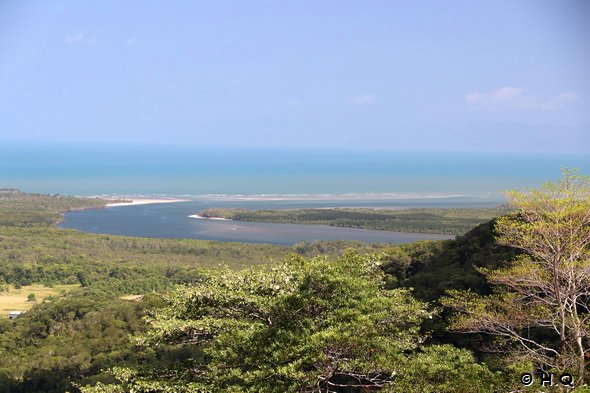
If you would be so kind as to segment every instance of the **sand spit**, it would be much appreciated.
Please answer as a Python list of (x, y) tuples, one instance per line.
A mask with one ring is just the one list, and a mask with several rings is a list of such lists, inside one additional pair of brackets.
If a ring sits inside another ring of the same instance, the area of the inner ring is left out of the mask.
[(200, 216), (197, 214), (193, 214), (195, 215), (190, 215), (187, 217), (193, 218), (209, 220), (218, 220), (227, 221), (231, 221), (231, 219), (218, 217), (206, 217)]
[(139, 205), (154, 204), (169, 203), (186, 202), (191, 201), (187, 199), (174, 199), (170, 198), (164, 199), (163, 198), (159, 199), (137, 198), (130, 198), (132, 199), (124, 198), (115, 198), (118, 200), (124, 199), (124, 202), (119, 202), (109, 203), (104, 206), (107, 207), (113, 207), (126, 206)]

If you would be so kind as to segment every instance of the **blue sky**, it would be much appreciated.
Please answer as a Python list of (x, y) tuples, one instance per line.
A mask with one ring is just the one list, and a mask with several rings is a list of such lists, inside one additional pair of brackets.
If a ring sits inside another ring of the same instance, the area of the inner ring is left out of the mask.
[(371, 148), (415, 150), (590, 152), (590, 23), (590, 2), (581, 1), (254, 1), (41, 1), (5, 0), (0, 3), (0, 143), (32, 144), (40, 142), (122, 144), (169, 144), (246, 147), (251, 146), (325, 148)]

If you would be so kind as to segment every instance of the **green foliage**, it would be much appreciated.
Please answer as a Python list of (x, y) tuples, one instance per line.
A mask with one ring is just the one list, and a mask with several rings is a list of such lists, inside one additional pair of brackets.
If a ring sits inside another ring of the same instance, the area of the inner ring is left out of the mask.
[(26, 194), (17, 190), (9, 189), (0, 190), (0, 226), (12, 226), (21, 227), (41, 225), (51, 225), (60, 221), (64, 211), (104, 207), (107, 203), (112, 202), (96, 198), (79, 198), (57, 195)]
[(293, 252), (306, 257), (312, 257), (320, 255), (326, 255), (332, 257), (340, 257), (344, 255), (348, 249), (353, 249), (362, 254), (374, 254), (385, 251), (387, 249), (391, 248), (391, 245), (382, 243), (367, 243), (358, 241), (340, 240), (331, 240), (329, 241), (315, 241), (311, 242), (303, 241), (296, 243), (292, 248)]
[[(103, 286), (109, 286), (113, 278), (125, 281), (131, 284), (139, 278), (158, 276), (161, 288), (170, 287), (172, 283), (191, 282), (199, 269), (217, 267), (222, 264), (238, 267), (259, 263), (267, 263), (274, 258), (280, 259), (292, 249), (283, 246), (213, 242), (185, 239), (148, 239), (106, 235), (90, 234), (50, 227), (0, 227), (0, 258), (3, 262), (0, 266), (0, 280), (13, 284), (28, 285), (33, 283), (54, 284), (70, 284), (77, 283), (90, 287), (99, 283)], [(150, 285), (144, 290), (149, 291), (153, 289)]]
[[(495, 251), (488, 247), (486, 231), (472, 233), (451, 242), (424, 242), (396, 247), (343, 241), (303, 243), (290, 247), (174, 239), (148, 239), (83, 233), (51, 227), (67, 209), (99, 207), (104, 201), (6, 192), (0, 196), (0, 282), (18, 287), (32, 283), (55, 284), (80, 284), (81, 290), (36, 306), (12, 323), (0, 318), (0, 392), (131, 392), (229, 391), (280, 392), (330, 388), (334, 391), (361, 392), (359, 384), (401, 391), (457, 391), (489, 391), (497, 379), (483, 364), (477, 364), (467, 351), (444, 347), (424, 347), (425, 334), (420, 332), (434, 312), (426, 310), (426, 304), (414, 299), (403, 286), (413, 285), (417, 296), (432, 301), (445, 288), (470, 284), (478, 274), (470, 265), (484, 266)], [(133, 293), (163, 292), (180, 283), (185, 285), (166, 296), (167, 307), (151, 314), (149, 331), (142, 320), (146, 309), (162, 306), (151, 295), (138, 302), (123, 301), (112, 296)], [(303, 259), (296, 256), (281, 264), (269, 263), (282, 259), (291, 249), (303, 255), (327, 254), (326, 258)], [(364, 253), (379, 253), (379, 258), (346, 254), (338, 261), (332, 260), (351, 246)], [(135, 346), (128, 337), (140, 334), (140, 346)], [(264, 265), (241, 272), (234, 269), (254, 265)], [(229, 268), (214, 271), (222, 262)]]
[(524, 359), (533, 362), (538, 368), (553, 369), (561, 372), (568, 370), (576, 374), (579, 384), (583, 382), (586, 369), (586, 358), (590, 353), (590, 306), (588, 302), (590, 295), (590, 178), (578, 175), (573, 171), (564, 170), (562, 178), (558, 183), (548, 183), (529, 193), (512, 192), (508, 195), (516, 212), (497, 220), (498, 243), (519, 249), (525, 252), (505, 267), (494, 269), (479, 269), (496, 288), (496, 293), (483, 297), (466, 291), (452, 291), (442, 302), (460, 312), (455, 318), (452, 327), (460, 331), (486, 333), (498, 338), (495, 349), (501, 349), (512, 361)]
[(155, 297), (147, 297), (138, 303), (105, 297), (99, 298), (88, 296), (75, 296), (38, 305), (13, 322), (0, 326), (0, 392), (20, 393), (77, 391), (71, 383), (77, 382), (84, 384), (98, 381), (110, 381), (111, 377), (101, 372), (103, 368), (155, 359), (153, 352), (148, 350), (137, 351), (130, 339), (130, 335), (142, 332), (146, 327), (142, 318), (145, 314), (145, 309), (156, 307), (162, 303)]
[(420, 299), (432, 302), (444, 295), (447, 290), (454, 289), (470, 289), (478, 293), (490, 293), (490, 286), (478, 269), (482, 267), (495, 268), (517, 255), (517, 250), (510, 247), (501, 246), (495, 243), (493, 233), (495, 220), (478, 226), (467, 233), (452, 240), (435, 242), (431, 241), (425, 241), (399, 245), (382, 250), (382, 269), (391, 276), (389, 287), (413, 287), (413, 295)]
[(269, 222), (300, 224), (318, 224), (345, 227), (404, 232), (437, 233), (457, 235), (463, 233), (484, 222), (509, 212), (505, 206), (495, 208), (420, 208), (393, 210), (361, 208), (300, 209), (278, 210), (256, 210), (217, 208), (206, 209), (198, 214), (204, 217), (219, 217), (242, 221)]
[(490, 338), (480, 334), (466, 335), (448, 330), (449, 320), (452, 310), (439, 304), (439, 298), (445, 294), (447, 290), (460, 289), (469, 290), (481, 294), (490, 294), (491, 287), (479, 270), (483, 267), (495, 268), (502, 265), (517, 254), (516, 249), (495, 244), (493, 233), (495, 221), (480, 225), (454, 240), (433, 242), (425, 241), (399, 245), (384, 249), (381, 257), (382, 267), (387, 274), (386, 288), (413, 287), (412, 295), (419, 299), (427, 301), (442, 311), (437, 316), (424, 322), (423, 329), (431, 333), (427, 343), (449, 343), (475, 352), (479, 359), (490, 356), (480, 350), (490, 344)]
[(137, 294), (168, 290), (178, 283), (189, 283), (200, 280), (202, 269), (216, 267), (223, 263), (233, 267), (269, 262), (273, 258), (281, 258), (290, 251), (289, 247), (171, 239), (147, 239), (90, 234), (54, 228), (53, 224), (60, 220), (63, 212), (77, 208), (101, 207), (104, 202), (100, 200), (26, 194), (13, 191), (0, 193), (0, 281), (3, 289), (13, 284), (16, 289), (33, 283), (52, 284), (81, 284), (81, 291), (70, 294), (66, 300), (54, 298), (51, 302), (38, 305), (11, 324), (0, 318), (0, 392), (51, 392), (76, 391), (72, 383), (93, 383), (97, 381), (111, 381), (112, 377), (102, 373), (100, 369), (128, 363), (170, 363), (193, 355), (189, 352), (149, 351), (137, 352), (129, 341), (129, 334), (138, 332), (145, 302), (133, 303), (117, 299), (112, 296), (133, 293)]
[[(376, 258), (350, 253), (337, 261), (315, 258), (310, 260), (294, 257), (279, 265), (262, 269), (250, 269), (238, 272), (229, 270), (211, 272), (204, 281), (180, 288), (167, 296), (168, 306), (158, 311), (150, 321), (151, 330), (139, 339), (139, 344), (153, 346), (172, 344), (200, 347), (204, 354), (181, 367), (162, 369), (116, 369), (112, 372), (123, 385), (110, 388), (103, 385), (85, 392), (119, 391), (154, 392), (176, 391), (255, 392), (345, 391), (356, 392), (384, 387), (409, 386), (416, 382), (427, 361), (438, 365), (437, 354), (449, 353), (461, 360), (455, 368), (448, 359), (440, 367), (440, 373), (430, 373), (432, 385), (439, 383), (449, 392), (452, 387), (474, 385), (488, 392), (492, 382), (478, 383), (476, 377), (479, 372), (490, 374), (485, 367), (476, 365), (465, 351), (454, 352), (448, 348), (433, 348), (420, 353), (416, 357), (408, 356), (419, 348), (424, 339), (420, 332), (420, 322), (432, 316), (425, 304), (414, 300), (405, 289), (387, 290), (383, 288), (383, 273)], [(471, 373), (457, 379), (463, 368)]]
[(474, 393), (493, 392), (497, 391), (498, 386), (502, 386), (503, 376), (500, 372), (491, 372), (485, 365), (476, 363), (468, 350), (458, 349), (450, 345), (435, 345), (426, 347), (409, 358), (404, 368), (404, 375), (389, 386), (382, 390), (382, 392), (411, 393)]

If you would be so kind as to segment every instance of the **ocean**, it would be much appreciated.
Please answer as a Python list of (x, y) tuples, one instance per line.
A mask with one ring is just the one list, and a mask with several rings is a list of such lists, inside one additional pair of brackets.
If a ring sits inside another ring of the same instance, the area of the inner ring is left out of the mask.
[(499, 201), (503, 200), (502, 191), (537, 186), (543, 182), (558, 179), (561, 167), (579, 168), (584, 174), (590, 172), (590, 158), (584, 155), (504, 153), (418, 152), (373, 150), (325, 150), (243, 149), (192, 147), (161, 147), (66, 145), (41, 145), (27, 146), (6, 143), (0, 146), (0, 187), (14, 187), (28, 192), (51, 193), (86, 196), (95, 195), (160, 195), (183, 196), (222, 195), (296, 195), (387, 194), (409, 198), (457, 196)]
[(62, 226), (93, 232), (155, 237), (183, 237), (230, 241), (266, 242), (281, 244), (292, 244), (300, 240), (341, 239), (372, 241), (381, 241), (391, 234), (341, 228), (279, 224), (206, 222), (187, 217), (206, 207), (240, 207), (256, 209), (310, 207), (492, 207), (506, 202), (502, 191), (537, 187), (544, 182), (558, 180), (561, 167), (578, 168), (583, 175), (590, 173), (590, 158), (585, 155), (514, 153), (417, 152), (374, 150), (338, 150), (246, 149), (176, 146), (159, 147), (67, 145), (28, 146), (5, 144), (0, 147), (0, 188), (16, 188), (26, 192), (88, 196), (110, 196), (179, 197), (192, 200), (186, 203), (136, 206), (68, 213)]

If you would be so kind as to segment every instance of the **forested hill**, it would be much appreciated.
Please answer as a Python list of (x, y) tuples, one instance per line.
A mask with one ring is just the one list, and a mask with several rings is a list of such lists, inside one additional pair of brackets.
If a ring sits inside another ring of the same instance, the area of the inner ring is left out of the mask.
[(239, 221), (268, 222), (298, 224), (320, 224), (341, 227), (357, 228), (401, 232), (461, 235), (480, 224), (507, 213), (509, 209), (505, 206), (491, 208), (417, 208), (393, 210), (364, 208), (327, 208), (305, 209), (271, 210), (256, 210), (217, 208), (206, 209), (198, 213), (201, 217), (210, 218), (224, 218)]
[(517, 253), (515, 249), (498, 245), (494, 238), (494, 230), (495, 220), (491, 220), (474, 228), (465, 234), (453, 240), (437, 242), (418, 242), (401, 245), (391, 249), (387, 254), (388, 260), (384, 261), (382, 268), (392, 276), (390, 286), (395, 287), (400, 286), (414, 288), (413, 293), (416, 297), (428, 301), (433, 301), (444, 295), (446, 290), (455, 289), (470, 289), (481, 294), (490, 292), (485, 278), (475, 269), (479, 267), (496, 268), (513, 259)]

